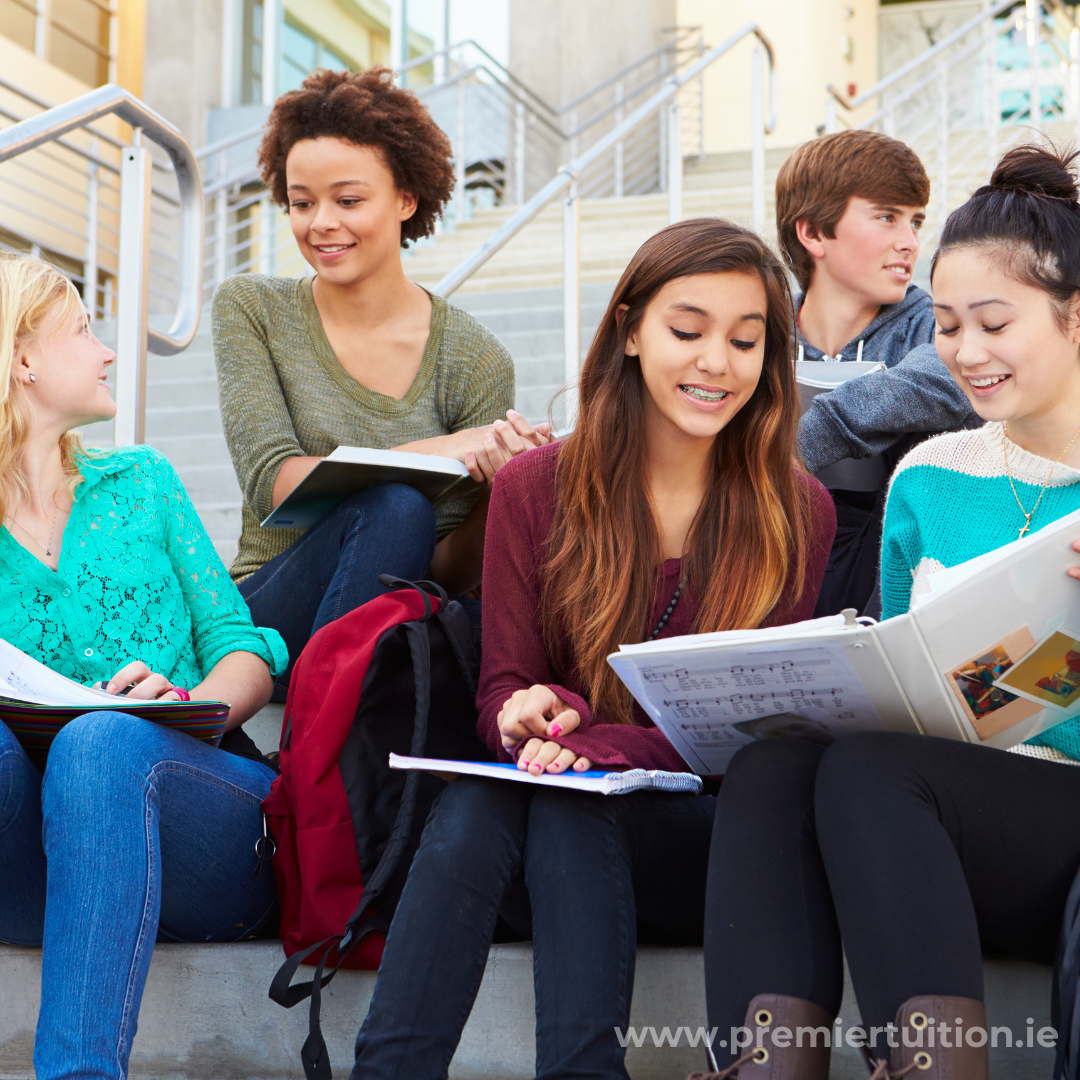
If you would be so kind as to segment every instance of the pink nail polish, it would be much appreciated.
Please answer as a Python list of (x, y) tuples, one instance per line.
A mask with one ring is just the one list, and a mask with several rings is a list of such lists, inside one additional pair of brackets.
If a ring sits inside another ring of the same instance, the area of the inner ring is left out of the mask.
[(552, 737), (556, 737), (560, 736), (564, 732), (560, 724), (556, 723), (551, 726), (550, 733)]

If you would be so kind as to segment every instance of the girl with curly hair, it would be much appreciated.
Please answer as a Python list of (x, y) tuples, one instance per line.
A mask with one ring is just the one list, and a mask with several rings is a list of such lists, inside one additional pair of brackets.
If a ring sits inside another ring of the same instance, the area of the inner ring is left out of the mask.
[[(429, 575), (453, 593), (466, 594), (480, 583), (489, 488), (496, 471), (515, 454), (548, 441), (548, 425), (532, 426), (514, 410), (514, 363), (496, 337), (466, 313), (406, 279), (400, 249), (431, 232), (452, 190), (451, 144), (413, 93), (394, 87), (389, 71), (377, 67), (367, 72), (317, 71), (274, 105), (258, 155), (263, 175), (275, 201), (286, 211), (299, 250), (315, 275), (298, 279), (243, 274), (224, 282), (213, 300), (213, 330), (222, 418), (244, 500), (239, 554), (231, 570), (255, 617), (283, 633), (293, 663), (314, 631), (383, 591), (375, 577), (386, 572), (413, 580)], [(414, 488), (382, 483), (345, 501), (306, 533), (287, 529), (261, 529), (259, 524), (323, 457), (342, 444), (444, 455), (463, 461), (482, 490), (432, 506)]]

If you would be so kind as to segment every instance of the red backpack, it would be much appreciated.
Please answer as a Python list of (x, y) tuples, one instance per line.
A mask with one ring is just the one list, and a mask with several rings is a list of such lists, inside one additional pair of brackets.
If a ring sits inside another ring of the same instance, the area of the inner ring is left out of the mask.
[[(378, 580), (392, 590), (322, 628), (308, 643), (294, 667), (285, 711), (280, 747), (280, 772), (262, 806), (278, 849), (273, 859), (281, 911), (281, 934), (287, 958), (272, 982), (269, 997), (288, 1009), (311, 995), (310, 1032), (301, 1054), (307, 1080), (332, 1076), (319, 1024), (320, 992), (340, 967), (375, 969), (380, 963), (386, 934), (431, 805), (445, 782), (427, 773), (389, 769), (388, 753), (473, 760), (491, 759), (476, 733), (475, 695), (479, 664), (466, 611), (433, 582), (411, 583), (382, 574)], [(299, 964), (318, 964), (313, 982), (289, 986)]]

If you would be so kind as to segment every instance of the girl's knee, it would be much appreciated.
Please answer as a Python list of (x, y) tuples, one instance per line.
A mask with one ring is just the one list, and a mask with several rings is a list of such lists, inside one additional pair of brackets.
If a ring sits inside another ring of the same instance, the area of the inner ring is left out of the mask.
[(904, 796), (912, 787), (912, 779), (918, 772), (911, 768), (923, 751), (933, 748), (933, 740), (914, 734), (881, 731), (859, 733), (842, 737), (829, 747), (823, 757), (817, 775), (815, 798), (819, 823), (840, 823), (861, 818), (869, 807), (879, 806), (891, 799)]
[(741, 807), (748, 807), (762, 800), (771, 805), (776, 799), (800, 793), (812, 795), (815, 777), (821, 761), (824, 749), (821, 744), (797, 738), (779, 738), (759, 741), (744, 746), (732, 759), (725, 774), (719, 801), (721, 805), (737, 799)]
[(385, 514), (387, 520), (409, 531), (435, 529), (435, 513), (431, 502), (415, 488), (401, 483), (386, 482), (378, 485), (370, 490), (375, 512)]
[(425, 842), (433, 843), (446, 853), (458, 853), (491, 845), (499, 831), (517, 828), (527, 812), (528, 792), (521, 790), (521, 785), (478, 777), (461, 776), (450, 782), (435, 801), (425, 832)]
[(911, 740), (922, 738), (904, 733), (879, 731), (855, 733), (838, 739), (825, 750), (818, 772), (818, 784), (846, 788), (859, 787), (868, 782), (872, 784), (885, 779), (905, 763), (908, 756), (906, 752)]
[(56, 735), (49, 750), (44, 777), (45, 791), (57, 795), (85, 794), (94, 789), (112, 790), (118, 776), (145, 770), (146, 761), (155, 757), (155, 748), (165, 736), (166, 730), (151, 722), (129, 714), (116, 711), (100, 711), (82, 715), (64, 725)]

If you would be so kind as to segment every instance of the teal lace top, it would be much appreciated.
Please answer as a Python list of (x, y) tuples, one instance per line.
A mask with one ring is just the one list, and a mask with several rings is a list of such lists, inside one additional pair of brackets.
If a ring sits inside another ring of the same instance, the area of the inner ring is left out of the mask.
[(254, 627), (245, 603), (216, 552), (180, 480), (167, 460), (149, 446), (136, 446), (79, 458), (83, 481), (76, 487), (73, 508), (66, 526), (57, 572), (44, 565), (16, 541), (6, 527), (0, 526), (0, 636), (61, 674), (84, 684), (110, 679), (124, 664), (138, 659), (180, 687), (193, 688), (228, 653), (245, 650), (262, 658), (276, 676), (289, 663), (285, 644), (276, 630)]

